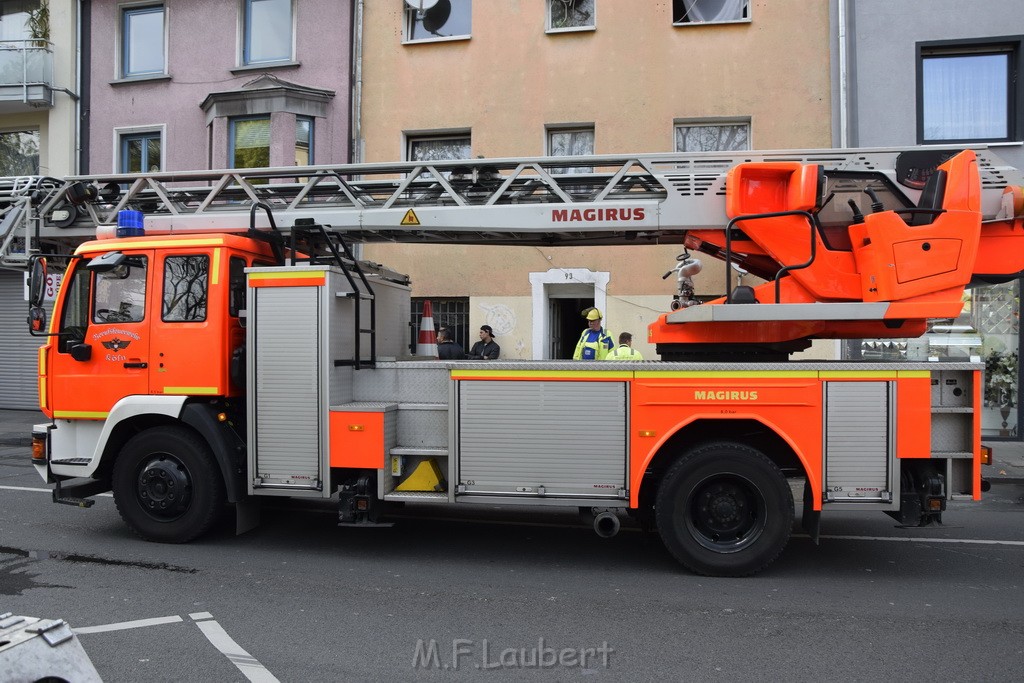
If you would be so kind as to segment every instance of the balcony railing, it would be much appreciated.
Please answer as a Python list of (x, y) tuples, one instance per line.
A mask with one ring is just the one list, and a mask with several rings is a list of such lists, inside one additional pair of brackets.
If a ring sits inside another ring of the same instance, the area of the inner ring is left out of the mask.
[(10, 101), (14, 98), (13, 88), (20, 88), (22, 102), (36, 106), (52, 104), (51, 88), (53, 83), (53, 44), (45, 40), (29, 39), (31, 40), (8, 40), (0, 41), (0, 89), (4, 90), (2, 99)]

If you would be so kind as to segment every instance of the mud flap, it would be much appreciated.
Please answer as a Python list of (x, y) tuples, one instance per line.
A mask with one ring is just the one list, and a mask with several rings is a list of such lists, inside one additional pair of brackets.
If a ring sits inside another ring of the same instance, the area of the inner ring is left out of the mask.
[(805, 480), (803, 496), (803, 508), (801, 520), (801, 525), (804, 531), (808, 534), (815, 545), (819, 545), (820, 529), (820, 520), (821, 512), (813, 510), (813, 493), (810, 487), (809, 480)]

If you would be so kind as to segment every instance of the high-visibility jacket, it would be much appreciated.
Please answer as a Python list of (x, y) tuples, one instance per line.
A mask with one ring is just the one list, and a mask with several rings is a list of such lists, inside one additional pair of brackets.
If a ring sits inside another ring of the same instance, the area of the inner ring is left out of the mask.
[(643, 360), (642, 354), (626, 344), (622, 344), (608, 353), (604, 360), (613, 361), (613, 360), (624, 361), (639, 361)]
[(575, 360), (603, 360), (614, 346), (614, 343), (610, 335), (602, 328), (597, 331), (593, 331), (588, 328), (583, 331), (576, 347), (573, 358)]

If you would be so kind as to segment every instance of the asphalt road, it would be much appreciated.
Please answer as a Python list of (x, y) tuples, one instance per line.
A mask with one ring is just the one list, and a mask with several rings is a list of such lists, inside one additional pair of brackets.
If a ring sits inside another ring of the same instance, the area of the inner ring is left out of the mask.
[(572, 511), (520, 512), (490, 508), (407, 507), (393, 528), (337, 528), (333, 507), (276, 501), (265, 510), (260, 528), (238, 537), (227, 521), (206, 539), (184, 546), (151, 544), (135, 539), (119, 519), (111, 497), (102, 497), (90, 510), (54, 505), (19, 449), (0, 449), (0, 612), (67, 619), (105, 681), (321, 681), (483, 678), (494, 680), (576, 679), (631, 680), (822, 680), (1020, 680), (1024, 648), (1024, 485), (997, 483), (983, 504), (953, 502), (942, 527), (903, 529), (881, 513), (834, 513), (823, 518), (821, 546), (798, 534), (771, 568), (748, 579), (712, 579), (691, 575), (674, 563), (658, 540), (630, 527), (608, 541), (581, 526)]

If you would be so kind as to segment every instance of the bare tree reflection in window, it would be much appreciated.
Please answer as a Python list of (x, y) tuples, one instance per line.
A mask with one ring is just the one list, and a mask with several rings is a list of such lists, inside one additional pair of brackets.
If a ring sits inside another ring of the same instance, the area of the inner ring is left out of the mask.
[(551, 29), (578, 28), (594, 27), (595, 23), (595, 0), (549, 0), (549, 25)]
[(162, 320), (170, 322), (197, 322), (206, 320), (207, 312), (208, 256), (171, 256), (165, 259)]
[(740, 151), (750, 149), (749, 142), (749, 123), (737, 124), (681, 125), (676, 127), (676, 151), (683, 152), (710, 151)]

